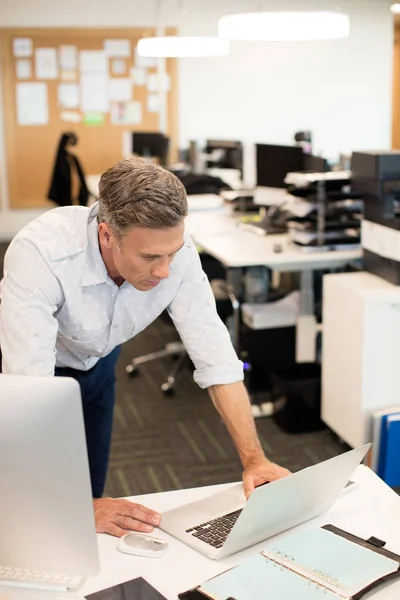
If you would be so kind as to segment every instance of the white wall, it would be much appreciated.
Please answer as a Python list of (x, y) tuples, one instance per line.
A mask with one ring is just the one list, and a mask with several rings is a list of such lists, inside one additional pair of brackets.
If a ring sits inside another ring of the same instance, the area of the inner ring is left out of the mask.
[[(349, 39), (327, 42), (301, 43), (232, 43), (229, 57), (210, 59), (182, 59), (179, 66), (179, 127), (181, 145), (190, 139), (221, 138), (240, 139), (249, 147), (255, 142), (291, 143), (295, 131), (305, 129), (313, 130), (315, 151), (330, 157), (355, 149), (390, 148), (392, 81), (393, 22), (389, 8), (392, 2), (388, 0), (341, 0), (340, 6), (351, 18), (351, 33)], [(69, 0), (65, 2), (58, 0), (0, 0), (0, 22), (3, 27), (90, 26), (94, 27), (164, 25), (178, 26), (181, 34), (216, 34), (218, 17), (229, 12), (251, 11), (259, 8), (336, 9), (338, 3), (327, 0), (286, 0), (261, 2), (250, 0), (163, 0), (159, 12), (155, 0)], [(0, 236), (8, 231), (4, 206), (0, 218)], [(248, 156), (248, 179), (252, 174), (251, 154)], [(4, 154), (0, 144), (0, 167), (4, 167)], [(18, 226), (14, 217), (14, 228)]]

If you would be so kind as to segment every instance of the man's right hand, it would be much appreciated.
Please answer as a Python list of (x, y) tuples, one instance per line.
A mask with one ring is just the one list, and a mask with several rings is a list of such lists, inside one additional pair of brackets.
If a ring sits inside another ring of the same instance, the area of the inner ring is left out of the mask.
[(107, 533), (117, 537), (121, 537), (130, 531), (137, 531), (147, 533), (152, 532), (154, 527), (160, 523), (161, 515), (158, 513), (139, 504), (134, 503), (127, 500), (110, 498), (99, 498), (93, 500), (94, 512), (96, 528), (97, 533)]

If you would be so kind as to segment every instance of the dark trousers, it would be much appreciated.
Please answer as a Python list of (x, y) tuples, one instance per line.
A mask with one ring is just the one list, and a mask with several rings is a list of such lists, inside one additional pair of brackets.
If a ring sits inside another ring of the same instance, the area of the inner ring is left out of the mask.
[(119, 345), (107, 356), (99, 360), (93, 368), (86, 372), (70, 368), (55, 368), (55, 376), (72, 377), (78, 381), (81, 390), (84, 420), (92, 489), (93, 498), (99, 498), (103, 495), (109, 459), (115, 399), (115, 366), (121, 350)]

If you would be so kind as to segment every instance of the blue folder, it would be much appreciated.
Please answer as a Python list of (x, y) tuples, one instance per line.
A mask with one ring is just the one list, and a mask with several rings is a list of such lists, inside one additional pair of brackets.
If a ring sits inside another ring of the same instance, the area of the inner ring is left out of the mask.
[(392, 487), (400, 487), (400, 412), (389, 414), (382, 416), (380, 444), (378, 468), (378, 475), (388, 485)]

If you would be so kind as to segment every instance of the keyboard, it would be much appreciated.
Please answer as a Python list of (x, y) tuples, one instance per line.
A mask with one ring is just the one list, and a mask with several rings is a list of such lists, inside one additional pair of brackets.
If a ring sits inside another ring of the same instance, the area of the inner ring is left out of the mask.
[(78, 576), (52, 572), (13, 568), (0, 565), (0, 586), (13, 586), (37, 589), (42, 589), (54, 591), (64, 591), (77, 589), (80, 585), (82, 581), (82, 576)]
[(197, 525), (186, 530), (185, 531), (200, 540), (216, 548), (221, 548), (226, 540), (232, 528), (236, 522), (242, 510), (240, 509), (222, 516), (207, 522)]

